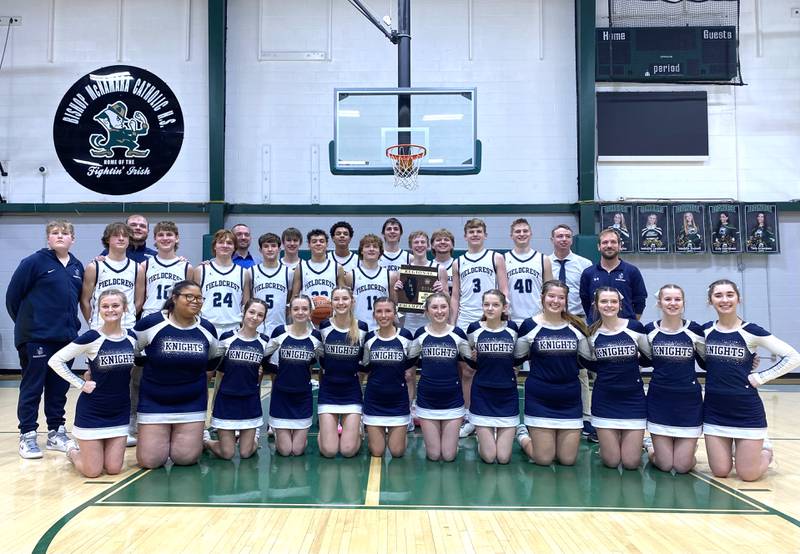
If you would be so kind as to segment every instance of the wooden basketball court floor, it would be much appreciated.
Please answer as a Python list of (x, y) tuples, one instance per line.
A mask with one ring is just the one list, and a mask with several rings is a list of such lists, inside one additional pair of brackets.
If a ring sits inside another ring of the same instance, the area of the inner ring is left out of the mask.
[[(793, 385), (766, 386), (763, 392), (776, 459), (763, 480), (748, 484), (735, 478), (712, 479), (701, 440), (696, 471), (689, 475), (668, 475), (648, 465), (637, 471), (619, 471), (602, 467), (595, 445), (583, 442), (576, 467), (540, 467), (528, 462), (516, 446), (511, 465), (486, 465), (478, 459), (474, 437), (462, 439), (458, 459), (451, 464), (426, 462), (419, 430), (410, 437), (408, 454), (400, 459), (371, 458), (363, 446), (361, 455), (352, 459), (322, 459), (318, 454), (313, 433), (306, 456), (285, 459), (274, 455), (274, 444), (263, 437), (258, 455), (248, 460), (223, 461), (205, 453), (198, 465), (148, 471), (136, 468), (134, 448), (126, 451), (127, 468), (121, 475), (87, 479), (80, 477), (61, 452), (46, 451), (43, 460), (22, 460), (18, 455), (15, 411), (18, 381), (0, 382), (0, 523), (2, 552), (137, 552), (417, 553), (644, 552), (800, 552), (800, 387)], [(68, 420), (77, 395), (72, 389), (68, 406)], [(40, 432), (40, 444), (44, 449), (45, 435)]]

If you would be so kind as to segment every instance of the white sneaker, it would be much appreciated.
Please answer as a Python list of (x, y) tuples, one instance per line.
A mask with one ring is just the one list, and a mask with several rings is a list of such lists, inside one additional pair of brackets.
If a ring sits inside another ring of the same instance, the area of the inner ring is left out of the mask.
[(71, 439), (69, 439), (66, 444), (65, 449), (65, 454), (67, 458), (70, 462), (74, 464), (74, 460), (71, 458), (70, 453), (74, 451), (80, 451), (79, 447), (75, 441)]
[(521, 445), (524, 438), (530, 438), (529, 432), (525, 424), (517, 424), (515, 433), (517, 442)]
[(318, 389), (319, 387), (319, 381), (316, 379), (311, 378), (310, 381), (311, 387), (312, 385), (312, 390)]
[(27, 459), (39, 459), (43, 457), (43, 454), (39, 447), (37, 439), (37, 432), (33, 430), (23, 434), (20, 434), (19, 441), (19, 453), (22, 458)]
[(774, 460), (774, 454), (773, 447), (772, 443), (769, 438), (764, 438), (762, 446), (762, 451), (767, 451), (769, 455), (769, 465), (771, 465)]
[(416, 427), (414, 422), (413, 418), (414, 417), (410, 418), (408, 423), (407, 426), (407, 432), (410, 433), (414, 431)]
[(134, 435), (129, 433), (127, 436), (126, 441), (126, 447), (132, 447), (137, 445), (138, 441), (137, 437)]
[(463, 438), (467, 437), (471, 435), (475, 432), (475, 426), (470, 422), (467, 419), (462, 425), (459, 431), (459, 438)]
[(254, 440), (256, 447), (256, 448), (260, 448), (260, 443), (261, 429), (262, 428), (258, 427), (255, 430)]
[(651, 437), (646, 435), (643, 439), (643, 443), (642, 445), (644, 450), (649, 453), (653, 452), (654, 450), (653, 442)]
[(211, 440), (211, 436), (210, 433), (208, 429), (204, 429), (203, 432), (203, 443), (205, 443)]
[(70, 439), (66, 432), (65, 425), (60, 425), (57, 430), (52, 430), (48, 432), (46, 446), (47, 450), (53, 450), (66, 452), (67, 443)]

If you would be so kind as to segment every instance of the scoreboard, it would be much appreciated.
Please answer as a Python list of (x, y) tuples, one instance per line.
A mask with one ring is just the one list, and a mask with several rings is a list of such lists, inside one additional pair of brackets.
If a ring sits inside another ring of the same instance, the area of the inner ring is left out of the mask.
[(684, 81), (730, 81), (738, 75), (737, 58), (737, 35), (735, 26), (708, 26), (704, 27), (628, 27), (596, 28), (596, 81), (667, 82)]

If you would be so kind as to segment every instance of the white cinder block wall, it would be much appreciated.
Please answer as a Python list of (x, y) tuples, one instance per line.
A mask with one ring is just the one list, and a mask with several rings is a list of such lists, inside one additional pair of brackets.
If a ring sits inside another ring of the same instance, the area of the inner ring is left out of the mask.
[[(473, 0), (471, 28), (467, 0), (413, 0), (412, 83), (416, 86), (478, 86), (478, 135), (485, 145), (482, 174), (457, 178), (426, 176), (418, 193), (395, 190), (388, 177), (360, 178), (330, 176), (326, 147), (333, 134), (333, 89), (338, 86), (396, 86), (395, 49), (344, 0), (230, 0), (228, 18), (226, 146), (226, 201), (261, 204), (267, 194), (273, 204), (310, 204), (314, 167), (319, 167), (319, 204), (353, 206), (352, 217), (231, 216), (226, 223), (249, 222), (255, 235), (289, 226), (326, 228), (337, 219), (351, 219), (357, 235), (379, 231), (384, 216), (359, 216), (358, 205), (559, 203), (576, 201), (576, 121), (573, 4), (570, 0)], [(0, 158), (11, 172), (0, 191), (11, 202), (40, 202), (45, 184), (47, 202), (126, 201), (203, 201), (208, 200), (207, 5), (204, 0), (123, 0), (121, 36), (116, 1), (0, 0), (0, 15), (22, 15), (24, 25), (12, 28), (0, 77)], [(800, 63), (800, 20), (788, 18), (791, 0), (761, 2), (760, 29), (761, 51), (757, 54), (754, 0), (742, 0), (742, 71), (748, 87), (704, 86), (710, 96), (711, 159), (701, 164), (602, 164), (597, 170), (598, 199), (657, 197), (724, 197), (744, 201), (779, 201), (800, 197)], [(123, 197), (102, 196), (78, 186), (60, 166), (52, 145), (52, 122), (59, 100), (73, 82), (91, 70), (118, 62), (140, 66), (159, 75), (178, 94), (187, 126), (182, 152), (169, 174), (150, 189)], [(790, 239), (800, 233), (800, 213), (782, 214), (783, 254), (776, 256), (629, 256), (641, 268), (651, 291), (667, 281), (679, 282), (687, 289), (689, 317), (703, 321), (713, 316), (703, 300), (709, 281), (725, 275), (742, 285), (745, 297), (744, 316), (768, 327), (798, 347), (800, 334), (792, 319), (800, 297), (794, 284), (800, 246)], [(5, 253), (0, 264), (0, 290), (4, 295), (9, 276), (21, 257), (42, 246), (45, 216), (0, 216), (0, 243)], [(118, 216), (81, 216), (79, 207), (71, 217), (77, 224), (76, 254), (85, 261), (97, 252), (103, 225)], [(163, 218), (175, 219), (182, 229), (182, 252), (195, 262), (201, 257), (201, 236), (206, 230), (206, 217), (148, 213), (151, 223)], [(461, 226), (470, 215), (401, 217), (407, 230), (450, 227), (463, 249)], [(310, 50), (326, 52), (326, 61), (259, 61), (259, 51)], [(548, 230), (561, 220), (576, 224), (573, 216), (534, 215), (534, 247), (549, 251)], [(0, 313), (0, 368), (17, 367), (9, 318)], [(488, 216), (490, 247), (509, 248), (507, 227), (514, 216)], [(375, 0), (369, 4), (379, 16), (396, 7), (395, 1)], [(35, 169), (44, 163), (50, 170), (44, 182)], [(644, 319), (658, 316), (651, 299)], [(647, 89), (602, 85), (603, 90)]]

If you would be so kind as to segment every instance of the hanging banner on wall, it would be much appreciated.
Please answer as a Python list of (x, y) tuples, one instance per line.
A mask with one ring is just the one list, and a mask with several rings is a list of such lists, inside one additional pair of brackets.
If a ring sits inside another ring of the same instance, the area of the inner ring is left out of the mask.
[(780, 253), (780, 248), (777, 205), (772, 204), (745, 204), (743, 218), (746, 237), (745, 251), (752, 253)]
[(651, 204), (637, 206), (637, 220), (638, 252), (642, 253), (653, 254), (668, 253), (670, 249), (669, 214), (667, 205)]
[(633, 221), (633, 206), (624, 204), (609, 204), (601, 206), (601, 223), (603, 229), (611, 229), (617, 232), (620, 242), (620, 251), (630, 253), (634, 251), (634, 241), (629, 227)]
[(81, 185), (100, 194), (121, 195), (135, 193), (151, 186), (167, 173), (177, 158), (183, 141), (184, 123), (181, 109), (176, 97), (167, 84), (154, 74), (137, 67), (125, 65), (116, 65), (97, 69), (78, 80), (65, 94), (56, 112), (53, 129), (54, 146), (63, 167)]
[(677, 204), (672, 206), (672, 227), (675, 238), (675, 252), (682, 253), (702, 253), (706, 252), (705, 230), (705, 206), (701, 204), (693, 204)]
[(726, 203), (724, 204), (712, 204), (708, 206), (709, 222), (711, 233), (710, 248), (711, 254), (725, 254), (738, 253), (742, 252), (742, 243), (740, 233), (741, 225), (739, 204)]

